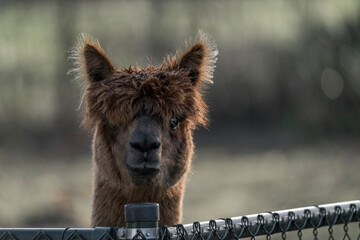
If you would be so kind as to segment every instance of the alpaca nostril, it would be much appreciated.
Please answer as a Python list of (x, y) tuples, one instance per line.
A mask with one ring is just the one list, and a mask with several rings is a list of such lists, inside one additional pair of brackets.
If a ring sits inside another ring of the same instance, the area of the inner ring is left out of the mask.
[(130, 146), (135, 149), (141, 151), (142, 151), (142, 148), (140, 143), (138, 142), (130, 142)]
[(148, 139), (150, 138), (144, 138), (140, 139), (136, 139), (139, 141), (131, 141), (129, 144), (132, 148), (138, 151), (145, 153), (149, 151), (155, 150), (159, 149), (161, 144), (159, 140), (156, 138)]
[(159, 141), (155, 141), (151, 143), (149, 147), (151, 147), (149, 148), (155, 150), (158, 149), (160, 146), (160, 142)]

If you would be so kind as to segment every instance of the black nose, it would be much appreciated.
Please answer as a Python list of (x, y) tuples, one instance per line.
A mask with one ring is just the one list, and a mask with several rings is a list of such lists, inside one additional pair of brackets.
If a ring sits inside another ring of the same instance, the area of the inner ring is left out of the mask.
[(159, 149), (160, 145), (160, 142), (159, 138), (153, 135), (150, 135), (146, 134), (139, 132), (141, 133), (135, 133), (131, 138), (129, 143), (132, 148), (139, 151), (144, 152), (150, 152), (148, 151)]

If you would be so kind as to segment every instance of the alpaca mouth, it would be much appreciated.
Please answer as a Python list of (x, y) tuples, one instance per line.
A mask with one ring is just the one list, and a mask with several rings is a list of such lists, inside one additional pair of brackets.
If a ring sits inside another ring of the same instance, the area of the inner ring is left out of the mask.
[(145, 162), (145, 163), (137, 165), (138, 166), (134, 167), (127, 165), (127, 167), (131, 177), (135, 180), (135, 183), (139, 183), (136, 185), (142, 185), (154, 179), (159, 174), (160, 170), (159, 168), (149, 166), (149, 164)]
[(160, 151), (156, 149), (154, 149), (147, 151), (141, 151), (144, 149), (137, 149), (137, 144), (136, 142), (131, 145), (129, 145), (128, 152), (126, 159), (126, 166), (129, 174), (132, 179), (133, 183), (139, 186), (145, 186), (149, 185), (156, 184), (159, 178), (161, 158)]
[(147, 178), (151, 177), (155, 177), (159, 172), (160, 170), (156, 168), (147, 168), (143, 167), (145, 168), (135, 168), (131, 169), (132, 172), (139, 176), (147, 177)]

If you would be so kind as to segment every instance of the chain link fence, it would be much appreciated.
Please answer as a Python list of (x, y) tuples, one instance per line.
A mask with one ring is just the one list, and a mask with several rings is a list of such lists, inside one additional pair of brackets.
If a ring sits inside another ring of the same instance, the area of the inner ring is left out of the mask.
[(109, 227), (87, 228), (54, 228), (40, 229), (30, 228), (26, 229), (16, 228), (0, 229), (0, 240), (123, 240), (132, 239), (149, 240), (153, 239), (162, 240), (225, 240), (246, 238), (251, 239), (338, 239), (355, 239), (360, 240), (360, 200), (344, 202), (286, 210), (229, 218), (215, 220), (211, 220), (207, 222), (195, 222), (191, 224), (184, 225), (180, 224), (173, 227), (162, 226), (153, 228), (125, 228)]

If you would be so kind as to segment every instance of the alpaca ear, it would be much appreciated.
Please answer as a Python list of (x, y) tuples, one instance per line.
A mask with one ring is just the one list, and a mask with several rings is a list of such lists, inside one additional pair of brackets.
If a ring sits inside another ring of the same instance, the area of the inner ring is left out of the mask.
[(188, 76), (192, 82), (196, 85), (200, 82), (205, 82), (212, 83), (213, 74), (217, 57), (218, 51), (215, 42), (210, 39), (205, 33), (199, 31), (199, 32), (193, 44), (186, 43), (186, 50), (182, 54), (178, 52), (173, 62), (173, 66), (188, 73)]
[(74, 57), (77, 61), (78, 68), (74, 70), (80, 74), (85, 74), (86, 78), (89, 82), (97, 82), (103, 80), (110, 74), (115, 71), (115, 69), (106, 55), (104, 50), (101, 47), (98, 41), (91, 38), (88, 35), (82, 34), (77, 44), (76, 48), (74, 52)]

